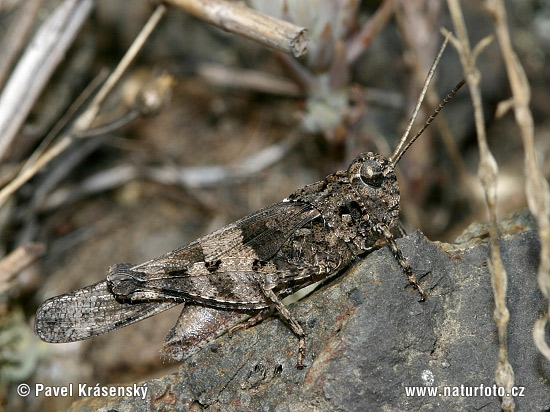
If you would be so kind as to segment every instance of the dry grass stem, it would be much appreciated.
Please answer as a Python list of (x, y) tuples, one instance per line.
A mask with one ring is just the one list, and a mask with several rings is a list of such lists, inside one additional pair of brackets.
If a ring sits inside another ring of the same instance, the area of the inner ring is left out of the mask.
[(229, 165), (217, 165), (193, 167), (186, 167), (178, 168), (170, 167), (150, 168), (145, 172), (146, 177), (154, 181), (164, 184), (175, 184), (180, 185), (185, 188), (199, 188), (212, 187), (218, 185), (222, 182), (226, 184), (233, 182), (237, 182), (255, 175), (279, 161), (292, 149), (298, 140), (298, 135), (291, 135), (288, 139), (265, 148), (243, 159), (238, 160)]
[(207, 22), (230, 32), (241, 35), (256, 41), (268, 47), (299, 57), (303, 56), (307, 51), (307, 44), (305, 36), (306, 29), (283, 20), (278, 19), (244, 6), (241, 2), (232, 2), (221, 0), (167, 0), (166, 3), (176, 6), (197, 17)]
[(159, 5), (152, 14), (122, 59), (98, 92), (88, 107), (76, 120), (70, 131), (59, 139), (51, 148), (46, 151), (31, 165), (26, 168), (13, 180), (0, 191), (0, 206), (2, 206), (10, 196), (52, 160), (67, 149), (72, 143), (74, 139), (73, 135), (79, 132), (86, 130), (90, 127), (97, 116), (104, 100), (112, 90), (122, 75), (127, 69), (158, 23), (166, 10), (165, 6)]
[(47, 149), (51, 143), (58, 135), (64, 127), (66, 127), (71, 118), (83, 107), (85, 103), (99, 88), (104, 82), (108, 76), (108, 69), (104, 68), (98, 74), (85, 88), (74, 101), (68, 109), (56, 123), (40, 143), (36, 149), (25, 161), (22, 170), (24, 170), (33, 165), (36, 161)]
[(17, 274), (35, 261), (45, 253), (45, 248), (44, 244), (38, 243), (30, 243), (20, 246), (4, 257), (0, 261), (0, 294), (9, 289), (12, 283), (14, 278)]
[(0, 55), (3, 57), (0, 60), (0, 89), (14, 60), (20, 52), (28, 34), (36, 17), (37, 12), (42, 4), (42, 0), (29, 0), (31, 1), (24, 2), (19, 9), (6, 32), (11, 34), (4, 39), (5, 41), (4, 47), (0, 50)]
[(167, 8), (163, 5), (158, 5), (123, 57), (94, 98), (88, 109), (76, 120), (73, 128), (76, 133), (88, 129), (99, 113), (101, 106), (105, 99), (110, 93), (118, 82), (123, 74), (128, 68), (139, 52), (165, 13)]
[(550, 361), (550, 347), (545, 338), (545, 328), (550, 322), (550, 190), (547, 182), (537, 164), (534, 140), (534, 121), (529, 107), (530, 95), (530, 90), (526, 75), (513, 49), (507, 24), (506, 12), (502, 0), (489, 0), (486, 4), (494, 19), (497, 38), (504, 58), (513, 98), (513, 107), (516, 121), (521, 133), (525, 154), (526, 196), (530, 210), (537, 220), (541, 248), (540, 253), (540, 264), (538, 270), (538, 280), (540, 289), (548, 301), (548, 308), (546, 314), (536, 321), (533, 332), (535, 344), (540, 352)]
[(145, 167), (133, 164), (122, 164), (96, 173), (81, 181), (78, 185), (60, 188), (50, 193), (40, 204), (39, 210), (43, 212), (56, 209), (89, 196), (119, 187), (138, 178), (145, 179), (164, 185), (176, 185), (185, 189), (207, 188), (216, 186), (221, 183), (228, 184), (236, 183), (256, 175), (281, 160), (294, 146), (298, 140), (297, 136), (291, 136), (289, 139), (269, 146), (251, 155), (227, 165), (217, 165), (190, 167), (177, 167), (165, 165)]
[[(473, 209), (478, 210), (482, 208), (484, 204), (483, 200), (477, 195), (479, 188), (475, 180), (475, 175), (471, 173), (466, 166), (451, 130), (444, 114), (443, 113), (437, 124), (445, 148), (450, 157), (457, 174), (458, 180), (461, 185), (462, 192), (468, 199)], [(476, 60), (478, 55), (493, 41), (494, 35), (489, 35), (481, 40), (475, 47), (472, 53), (474, 61)], [(439, 98), (433, 89), (428, 91), (428, 102), (432, 105), (439, 101)], [(460, 47), (457, 39), (451, 36), (450, 40), (456, 49)], [(450, 32), (444, 28), (440, 29), (443, 35), (448, 35)]]
[(65, 0), (46, 20), (39, 29), (11, 74), (0, 96), (0, 159), (4, 158), (13, 140), (52, 74), (65, 55), (82, 25), (86, 20), (93, 7), (93, 2), (89, 0)]
[(348, 65), (353, 64), (356, 60), (370, 44), (380, 31), (384, 28), (394, 12), (394, 0), (384, 0), (375, 13), (364, 25), (361, 29), (358, 34), (348, 41), (346, 45), (346, 61)]
[(300, 96), (302, 93), (298, 86), (294, 83), (285, 78), (279, 77), (266, 73), (255, 70), (237, 69), (229, 68), (225, 66), (203, 63), (197, 69), (197, 73), (209, 82), (218, 86), (225, 87), (236, 88), (242, 90), (252, 90), (276, 95), (291, 96)]
[[(502, 262), (499, 247), (499, 235), (497, 219), (497, 184), (498, 166), (488, 146), (485, 128), (485, 122), (479, 85), (481, 80), (481, 74), (476, 66), (475, 55), (470, 46), (467, 32), (459, 0), (447, 0), (448, 5), (457, 37), (452, 43), (456, 46), (470, 91), (474, 112), (480, 159), (478, 175), (484, 189), (490, 222), (490, 237), (491, 259), (489, 266), (495, 302), (495, 308), (493, 316), (498, 330), (499, 344), (498, 359), (495, 374), (495, 380), (497, 385), (505, 388), (506, 393), (510, 394), (514, 385), (514, 374), (508, 358), (507, 329), (509, 318), (509, 312), (506, 305), (507, 275)], [(502, 398), (501, 408), (505, 411), (512, 411), (516, 408), (512, 396), (507, 395)]]

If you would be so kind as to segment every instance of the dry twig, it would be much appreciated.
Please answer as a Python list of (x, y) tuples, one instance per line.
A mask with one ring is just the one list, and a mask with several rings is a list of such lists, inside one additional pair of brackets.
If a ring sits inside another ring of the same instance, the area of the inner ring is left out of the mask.
[(303, 56), (307, 51), (307, 44), (305, 36), (306, 29), (249, 8), (238, 2), (231, 2), (223, 0), (167, 0), (166, 3), (174, 5), (199, 18), (228, 31), (247, 37), (264, 45), (297, 57)]
[(301, 92), (296, 84), (286, 79), (269, 74), (254, 70), (236, 69), (229, 68), (225, 66), (203, 63), (197, 69), (197, 73), (211, 83), (219, 86), (226, 87), (237, 88), (241, 90), (245, 89), (285, 96), (300, 96)]
[(217, 165), (190, 167), (157, 166), (145, 167), (133, 164), (122, 164), (101, 171), (88, 177), (77, 185), (72, 187), (62, 187), (52, 192), (47, 199), (40, 199), (40, 211), (54, 210), (62, 206), (91, 195), (114, 189), (138, 178), (148, 179), (161, 184), (172, 185), (178, 185), (186, 189), (191, 188), (206, 188), (218, 185), (222, 182), (226, 184), (236, 183), (249, 178), (257, 174), (281, 160), (294, 146), (299, 139), (294, 135), (284, 141), (276, 143), (242, 159), (237, 160), (229, 165)]
[(29, 243), (15, 249), (11, 253), (0, 260), (0, 294), (4, 292), (10, 288), (16, 275), (39, 258), (45, 253), (45, 246), (40, 243)]
[(28, 47), (15, 68), (0, 96), (0, 159), (4, 158), (6, 153), (17, 133), (53, 72), (65, 54), (79, 30), (91, 11), (93, 4), (93, 0), (65, 0), (51, 15), (44, 23), (30, 42)]
[(530, 95), (530, 89), (526, 75), (512, 47), (510, 36), (507, 25), (506, 11), (502, 0), (489, 0), (486, 5), (492, 14), (495, 24), (495, 31), (503, 54), (512, 93), (513, 101), (511, 106), (514, 110), (516, 122), (521, 132), (525, 154), (526, 195), (530, 211), (536, 217), (541, 245), (540, 256), (540, 263), (538, 271), (538, 280), (540, 289), (548, 301), (547, 313), (536, 321), (533, 332), (535, 344), (540, 352), (550, 361), (550, 347), (545, 339), (545, 326), (550, 323), (550, 190), (547, 182), (537, 164), (534, 140), (534, 121), (529, 107)]
[[(493, 315), (498, 331), (499, 343), (498, 360), (495, 372), (495, 379), (497, 386), (504, 387), (507, 394), (511, 394), (514, 383), (514, 373), (508, 358), (507, 329), (509, 318), (509, 312), (506, 305), (507, 275), (501, 259), (499, 247), (499, 233), (497, 219), (497, 184), (498, 166), (488, 146), (485, 125), (480, 88), (481, 75), (476, 65), (475, 59), (476, 55), (470, 47), (468, 36), (459, 0), (447, 0), (448, 5), (457, 35), (453, 42), (459, 54), (461, 62), (470, 91), (474, 112), (480, 159), (478, 174), (484, 190), (490, 221), (490, 238), (491, 258), (489, 266), (495, 302), (495, 309)], [(512, 411), (516, 408), (513, 398), (509, 395), (505, 395), (502, 399), (502, 410), (507, 411)]]
[(360, 32), (347, 42), (346, 47), (346, 62), (350, 65), (354, 63), (357, 59), (370, 44), (380, 31), (385, 27), (387, 22), (393, 14), (394, 8), (394, 0), (384, 0), (375, 13), (361, 29)]
[[(395, 8), (395, 18), (403, 35), (404, 41), (407, 47), (407, 61), (413, 72), (415, 79), (409, 86), (411, 95), (415, 97), (424, 81), (425, 74), (435, 55), (438, 46), (436, 41), (439, 37), (438, 29), (439, 25), (441, 4), (438, 0), (423, 0), (414, 2), (396, 1)], [(434, 125), (438, 131), (445, 148), (452, 162), (456, 176), (464, 194), (472, 194), (471, 183), (472, 179), (465, 166), (446, 118), (445, 113), (440, 113), (438, 120)], [(426, 154), (434, 152), (433, 139), (422, 139), (411, 152), (408, 162), (415, 165), (414, 169), (423, 174), (420, 170), (427, 170), (432, 163), (431, 156)], [(412, 226), (422, 226), (421, 222), (426, 219), (425, 213), (422, 208), (412, 207), (415, 202), (403, 202), (403, 213)], [(427, 104), (424, 110), (428, 111), (436, 107), (441, 100), (433, 84), (428, 88), (426, 96)], [(425, 197), (430, 178), (422, 180), (423, 184), (415, 189), (414, 199)], [(403, 198), (414, 197), (405, 185), (402, 189)], [(407, 179), (418, 180), (420, 176), (408, 175)], [(449, 33), (443, 33), (445, 37)]]
[(13, 180), (0, 191), (0, 207), (9, 197), (9, 196), (30, 179), (47, 164), (70, 146), (75, 139), (74, 135), (89, 129), (99, 112), (102, 104), (105, 99), (112, 90), (122, 75), (127, 69), (154, 29), (166, 11), (165, 5), (159, 5), (152, 14), (149, 19), (111, 75), (107, 79), (88, 107), (76, 120), (70, 131), (62, 137), (49, 149), (45, 152), (31, 165), (25, 169)]
[(20, 6), (16, 13), (6, 32), (11, 34), (4, 38), (4, 46), (0, 51), (2, 58), (0, 61), (0, 89), (3, 84), (9, 70), (14, 60), (19, 53), (30, 30), (35, 19), (37, 13), (42, 3), (42, 0), (33, 0), (24, 2)]

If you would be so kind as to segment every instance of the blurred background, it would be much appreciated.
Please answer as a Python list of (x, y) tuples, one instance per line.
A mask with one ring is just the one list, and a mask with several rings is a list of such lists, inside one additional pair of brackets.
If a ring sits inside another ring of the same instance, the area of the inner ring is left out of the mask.
[[(309, 54), (299, 60), (209, 24), (171, 6), (105, 103), (92, 127), (110, 126), (76, 138), (47, 165), (37, 168), (31, 177), (0, 204), (0, 258), (24, 247), (21, 258), (3, 259), (0, 269), (0, 405), (6, 410), (59, 410), (70, 405), (72, 398), (21, 398), (14, 392), (19, 382), (64, 385), (73, 382), (100, 384), (137, 382), (174, 372), (179, 365), (161, 362), (158, 354), (164, 338), (179, 314), (178, 308), (118, 331), (86, 341), (68, 344), (46, 344), (35, 336), (32, 327), (35, 310), (46, 299), (104, 279), (109, 265), (124, 262), (140, 263), (192, 241), (258, 209), (281, 200), (295, 190), (346, 167), (362, 150), (390, 155), (405, 128), (429, 68), (443, 40), (439, 28), (453, 29), (446, 4), (438, 0), (390, 1), (315, 0), (287, 1), (249, 1), (248, 6), (307, 28)], [(16, 88), (21, 95), (39, 94), (8, 145), (0, 133), (0, 191), (5, 189), (43, 153), (55, 146), (93, 97), (106, 72), (117, 65), (155, 8), (151, 1), (114, 2), (98, 0), (84, 17), (68, 49), (40, 91), (32, 80)], [(478, 156), (471, 101), (465, 86), (399, 163), (398, 174), (401, 191), (402, 221), (407, 230), (421, 229), (431, 240), (451, 242), (472, 222), (487, 220), (483, 193), (476, 179)], [(546, 0), (508, 0), (506, 4), (513, 45), (527, 73), (532, 89), (532, 104), (539, 161), (547, 178), (550, 174), (550, 87), (550, 2)], [(497, 104), (511, 96), (498, 44), (493, 40), (478, 58), (489, 144), (499, 165), (499, 216), (525, 208), (522, 142), (511, 112), (497, 117)], [(0, 9), (0, 111), (19, 103), (3, 100), (17, 65), (44, 23), (66, 3), (59, 0), (3, 0)], [(413, 133), (421, 126), (439, 102), (463, 77), (458, 54), (449, 44), (437, 69), (432, 91), (419, 114)], [(493, 21), (479, 0), (461, 1), (472, 46), (493, 32)], [(153, 110), (143, 109), (142, 96), (149, 87), (158, 94), (161, 104)]]

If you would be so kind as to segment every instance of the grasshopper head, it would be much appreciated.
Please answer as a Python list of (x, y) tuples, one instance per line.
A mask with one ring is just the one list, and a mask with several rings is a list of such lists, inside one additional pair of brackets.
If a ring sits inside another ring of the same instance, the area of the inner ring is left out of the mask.
[(350, 165), (347, 172), (348, 179), (356, 195), (361, 201), (365, 216), (371, 221), (385, 224), (390, 227), (395, 224), (399, 216), (399, 203), (400, 197), (398, 184), (392, 163), (382, 155), (370, 152), (364, 152), (354, 159)]

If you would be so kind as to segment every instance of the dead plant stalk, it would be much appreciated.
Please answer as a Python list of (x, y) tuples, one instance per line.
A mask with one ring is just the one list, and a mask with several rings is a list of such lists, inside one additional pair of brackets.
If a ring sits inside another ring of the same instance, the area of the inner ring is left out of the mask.
[(105, 99), (109, 94), (120, 79), (122, 75), (128, 68), (155, 28), (166, 11), (166, 6), (158, 5), (122, 59), (103, 85), (86, 110), (78, 117), (70, 131), (70, 132), (60, 137), (54, 145), (37, 158), (34, 164), (30, 165), (26, 168), (16, 177), (0, 191), (0, 206), (5, 203), (8, 198), (12, 194), (61, 153), (67, 149), (72, 143), (75, 138), (74, 136), (80, 132), (89, 129), (93, 122), (96, 118)]
[(533, 333), (535, 343), (539, 351), (550, 361), (550, 348), (545, 339), (545, 327), (550, 321), (550, 190), (547, 182), (537, 164), (534, 140), (534, 124), (532, 114), (529, 108), (530, 94), (530, 89), (526, 75), (512, 47), (507, 22), (506, 11), (502, 0), (490, 0), (485, 3), (493, 18), (498, 41), (503, 54), (512, 93), (512, 99), (516, 122), (520, 130), (525, 153), (526, 195), (530, 211), (536, 217), (541, 247), (540, 254), (540, 262), (538, 270), (538, 280), (540, 289), (548, 301), (547, 313), (535, 322)]
[[(470, 91), (474, 112), (480, 159), (478, 175), (484, 189), (490, 222), (490, 239), (491, 259), (489, 263), (489, 267), (495, 302), (495, 309), (493, 315), (498, 331), (499, 345), (497, 366), (495, 372), (495, 380), (497, 385), (505, 388), (505, 393), (510, 394), (514, 385), (514, 373), (508, 358), (507, 335), (507, 327), (509, 319), (509, 312), (506, 305), (507, 275), (500, 255), (499, 244), (499, 234), (497, 220), (497, 184), (498, 166), (489, 148), (487, 141), (480, 88), (481, 74), (475, 63), (477, 53), (470, 48), (469, 40), (461, 8), (458, 0), (447, 0), (448, 5), (457, 37), (452, 40), (458, 51), (463, 69)], [(509, 395), (505, 395), (502, 399), (501, 408), (507, 412), (515, 411), (515, 404), (513, 398)]]
[(233, 2), (222, 0), (167, 0), (166, 3), (178, 7), (195, 16), (207, 22), (230, 32), (244, 36), (271, 48), (299, 57), (303, 56), (307, 52), (306, 29), (257, 11), (245, 6), (240, 2)]

